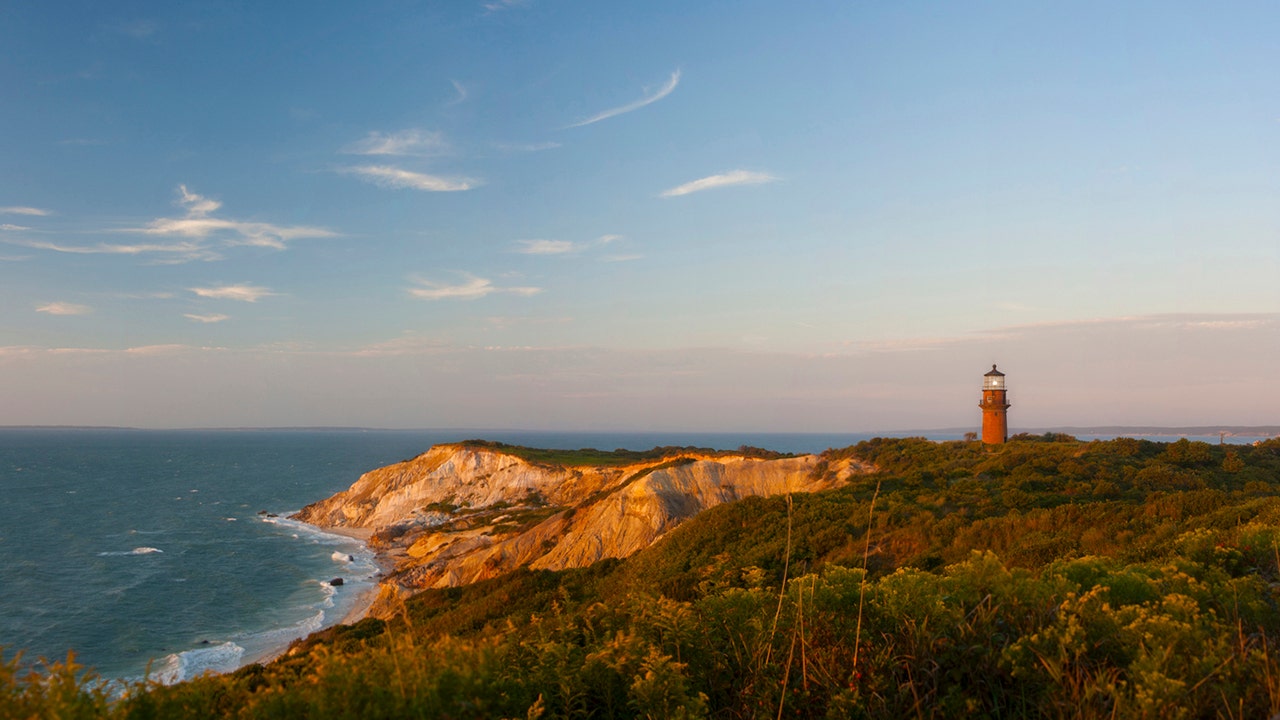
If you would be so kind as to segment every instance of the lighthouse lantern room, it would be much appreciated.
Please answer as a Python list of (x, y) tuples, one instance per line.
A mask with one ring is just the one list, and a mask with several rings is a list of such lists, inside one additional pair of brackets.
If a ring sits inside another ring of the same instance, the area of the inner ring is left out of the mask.
[(1005, 383), (1005, 376), (993, 363), (991, 371), (985, 374), (980, 405), (982, 412), (982, 441), (986, 444), (1000, 444), (1005, 442), (1008, 436), (1007, 423), (1007, 410), (1010, 406), (1007, 400), (1007, 391)]

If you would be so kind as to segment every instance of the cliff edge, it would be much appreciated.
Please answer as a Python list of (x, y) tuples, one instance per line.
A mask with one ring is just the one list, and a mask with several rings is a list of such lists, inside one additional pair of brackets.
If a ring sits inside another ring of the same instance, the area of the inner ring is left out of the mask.
[(672, 449), (655, 457), (623, 464), (571, 465), (525, 460), (517, 449), (462, 443), (435, 446), (417, 457), (363, 474), (349, 489), (302, 509), (294, 518), (322, 527), (372, 534), (369, 542), (388, 565), (379, 600), (370, 611), (375, 616), (391, 613), (397, 598), (423, 588), (461, 585), (496, 576), (523, 566), (551, 570), (585, 566), (602, 559), (625, 557), (649, 545), (683, 521), (708, 508), (745, 497), (816, 491), (841, 486), (851, 477), (873, 469), (849, 459), (830, 467), (817, 455), (758, 457), (747, 454)]

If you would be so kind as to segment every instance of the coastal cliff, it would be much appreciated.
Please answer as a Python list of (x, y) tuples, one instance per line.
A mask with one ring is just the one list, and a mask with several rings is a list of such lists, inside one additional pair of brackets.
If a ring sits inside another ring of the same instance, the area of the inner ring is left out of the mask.
[(685, 520), (710, 507), (746, 497), (817, 491), (842, 485), (853, 475), (870, 471), (871, 467), (847, 459), (830, 467), (817, 455), (761, 457), (751, 453), (727, 453), (674, 449), (635, 462), (586, 464), (533, 461), (522, 457), (518, 449), (474, 443), (437, 445), (418, 457), (365, 473), (347, 490), (302, 509), (295, 518), (322, 527), (367, 534), (388, 567), (379, 598), (370, 612), (376, 616), (389, 613), (398, 598), (424, 588), (462, 585), (500, 575), (522, 566), (554, 570), (585, 566), (606, 558), (622, 558), (646, 547)]

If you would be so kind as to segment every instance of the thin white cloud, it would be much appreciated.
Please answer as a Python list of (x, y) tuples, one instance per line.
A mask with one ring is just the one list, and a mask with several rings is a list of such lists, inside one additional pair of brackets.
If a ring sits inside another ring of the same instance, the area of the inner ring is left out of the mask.
[(645, 256), (638, 254), (621, 254), (619, 255), (612, 255), (601, 258), (602, 261), (607, 262), (627, 262), (641, 259)]
[(735, 170), (702, 178), (671, 188), (660, 193), (660, 197), (675, 197), (716, 188), (740, 185), (752, 185), (773, 182), (778, 178), (766, 173), (740, 170)]
[(470, 190), (479, 185), (479, 181), (467, 178), (448, 178), (414, 172), (391, 166), (358, 166), (343, 168), (343, 172), (357, 175), (362, 179), (377, 185), (397, 189), (411, 189), (432, 192), (450, 192)]
[(482, 4), (487, 14), (490, 14), (513, 8), (522, 6), (528, 4), (528, 0), (490, 0)]
[(119, 255), (170, 254), (175, 262), (185, 262), (193, 260), (212, 260), (221, 259), (220, 255), (199, 242), (122, 244), (97, 243), (93, 245), (83, 246), (65, 245), (43, 241), (22, 241), (12, 243), (20, 246), (71, 254), (114, 254)]
[(264, 297), (276, 295), (267, 288), (259, 286), (245, 285), (225, 285), (217, 287), (203, 287), (189, 288), (190, 291), (201, 297), (213, 299), (226, 299), (253, 303)]
[(51, 215), (50, 211), (34, 207), (20, 206), (10, 206), (6, 207), (0, 207), (0, 214), (11, 214), (33, 216), (46, 216)]
[(369, 133), (365, 138), (345, 148), (342, 152), (346, 154), (404, 156), (425, 156), (438, 155), (449, 151), (449, 146), (440, 132), (417, 129), (407, 129), (398, 132), (386, 134), (374, 131)]
[[(214, 241), (224, 246), (251, 246), (285, 250), (288, 242), (298, 239), (336, 237), (337, 233), (323, 228), (307, 226), (285, 226), (268, 223), (226, 219), (212, 216), (223, 206), (220, 202), (192, 192), (184, 185), (179, 185), (176, 204), (185, 210), (183, 217), (154, 219), (142, 227), (112, 229), (111, 233), (133, 233), (162, 238), (176, 238), (172, 241), (133, 243), (97, 243), (89, 245), (72, 245), (43, 241), (4, 241), (16, 245), (71, 254), (156, 255), (163, 257), (153, 262), (160, 264), (174, 264), (200, 260), (210, 261), (222, 259), (222, 255), (215, 249)], [(27, 214), (49, 214), (34, 208), (4, 208), (3, 211)]]
[(215, 211), (221, 207), (221, 202), (190, 192), (185, 185), (179, 185), (180, 198), (178, 203), (187, 209), (189, 217), (202, 218)]
[(0, 231), (24, 231), (31, 230), (30, 227), (11, 224), (0, 224)]
[(572, 241), (536, 239), (534, 240), (521, 240), (517, 242), (522, 246), (517, 252), (524, 254), (545, 255), (563, 254), (572, 252), (578, 248)]
[(417, 287), (408, 288), (408, 292), (411, 297), (428, 300), (459, 299), (469, 300), (482, 298), (492, 294), (511, 294), (523, 296), (530, 296), (540, 293), (543, 289), (535, 287), (496, 287), (491, 280), (466, 274), (466, 280), (461, 283), (453, 284), (437, 282), (416, 278)]
[(123, 352), (128, 355), (157, 355), (177, 353), (195, 349), (191, 346), (180, 344), (155, 344), (157, 345), (140, 346), (127, 348)]
[(189, 314), (184, 314), (185, 317), (195, 322), (206, 323), (206, 324), (223, 322), (231, 317), (225, 314)]
[(460, 82), (456, 80), (450, 80), (451, 83), (457, 94), (458, 95), (447, 104), (451, 106), (460, 104), (466, 101), (469, 96), (468, 88)]
[(84, 305), (66, 302), (51, 302), (36, 308), (36, 311), (53, 315), (65, 316), (82, 315), (92, 312), (92, 308), (88, 306)]
[(124, 232), (140, 232), (147, 235), (184, 237), (203, 240), (216, 236), (227, 246), (253, 246), (285, 250), (287, 242), (297, 239), (335, 237), (336, 233), (323, 228), (304, 226), (282, 226), (269, 223), (239, 221), (210, 217), (211, 213), (221, 208), (221, 202), (190, 192), (185, 185), (180, 185), (178, 204), (186, 209), (186, 216), (181, 218), (160, 218), (152, 221), (142, 228), (129, 229)]
[(625, 105), (606, 110), (590, 117), (572, 124), (566, 127), (573, 128), (588, 125), (642, 108), (666, 97), (677, 87), (681, 77), (681, 72), (678, 68), (671, 75), (667, 82), (651, 94), (647, 92), (641, 99)]
[(596, 247), (607, 245), (622, 239), (623, 235), (613, 234), (605, 234), (591, 241), (577, 242), (562, 240), (539, 239), (521, 240), (517, 241), (518, 248), (516, 252), (523, 254), (536, 255), (562, 255), (580, 252)]

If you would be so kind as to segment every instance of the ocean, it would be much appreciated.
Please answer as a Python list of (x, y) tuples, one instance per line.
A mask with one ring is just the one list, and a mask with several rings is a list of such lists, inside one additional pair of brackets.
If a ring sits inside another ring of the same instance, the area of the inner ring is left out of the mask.
[(477, 431), (249, 430), (241, 431), (175, 431), (0, 428), (0, 553), (5, 559), (4, 587), (0, 594), (0, 645), (7, 659), (22, 650), (25, 662), (65, 659), (68, 649), (105, 678), (181, 680), (207, 671), (224, 672), (271, 655), (296, 639), (344, 618), (362, 592), (373, 586), (377, 567), (362, 543), (286, 519), (287, 515), (346, 488), (365, 471), (415, 456), (434, 444), (478, 437), (539, 447), (644, 450), (661, 444), (735, 449), (743, 444), (790, 452), (814, 452), (859, 441), (868, 435), (560, 433)]

